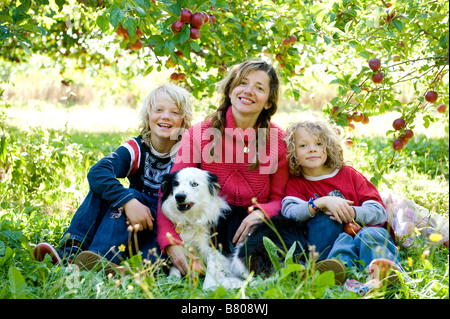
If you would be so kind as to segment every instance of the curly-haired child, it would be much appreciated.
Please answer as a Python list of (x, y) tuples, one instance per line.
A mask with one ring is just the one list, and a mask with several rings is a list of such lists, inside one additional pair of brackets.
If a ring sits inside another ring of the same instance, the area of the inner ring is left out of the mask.
[[(308, 230), (308, 242), (315, 247), (319, 255), (318, 260), (338, 260), (349, 267), (355, 266), (362, 270), (367, 267), (371, 278), (366, 284), (361, 284), (353, 279), (345, 281), (344, 288), (362, 294), (381, 285), (383, 280), (387, 278), (390, 271), (403, 271), (400, 264), (398, 251), (393, 238), (387, 230), (387, 215), (385, 207), (378, 191), (372, 183), (359, 172), (345, 162), (341, 142), (336, 130), (329, 123), (319, 119), (310, 119), (291, 124), (287, 129), (288, 160), (291, 176), (286, 188), (286, 196), (282, 202), (282, 215), (306, 223)], [(344, 232), (344, 224), (354, 222), (362, 227), (354, 237)]]

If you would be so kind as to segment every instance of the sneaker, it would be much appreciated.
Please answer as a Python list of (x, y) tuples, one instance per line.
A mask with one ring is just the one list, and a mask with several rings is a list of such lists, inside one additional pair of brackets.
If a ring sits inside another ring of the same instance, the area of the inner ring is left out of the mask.
[(35, 246), (34, 250), (32, 255), (34, 260), (41, 262), (44, 260), (46, 255), (48, 254), (51, 256), (53, 265), (62, 265), (66, 266), (72, 262), (77, 254), (83, 251), (82, 249), (77, 246), (66, 246), (56, 250), (53, 246), (48, 243), (40, 243)]
[(51, 256), (53, 265), (58, 265), (62, 264), (62, 260), (59, 254), (55, 248), (51, 245), (48, 243), (40, 243), (35, 246), (35, 247), (32, 255), (34, 260), (41, 262), (45, 259), (45, 257), (47, 254)]
[(346, 276), (346, 271), (344, 266), (339, 260), (335, 259), (327, 259), (325, 260), (319, 261), (317, 264), (317, 270), (321, 273), (322, 273), (326, 271), (332, 271), (334, 274), (335, 278), (335, 282), (340, 285), (341, 285), (345, 282)]
[(379, 282), (377, 280), (373, 279), (365, 283), (362, 283), (354, 279), (349, 279), (347, 280), (346, 280), (343, 286), (344, 290), (346, 290), (357, 294), (360, 296), (365, 296), (365, 295), (373, 290), (378, 287)]
[(381, 288), (383, 285), (383, 283), (387, 283), (387, 285), (397, 284), (399, 283), (399, 279), (396, 272), (401, 272), (400, 268), (392, 261), (384, 258), (380, 258), (378, 259), (374, 259), (369, 265), (369, 272), (371, 277), (379, 282)]
[(102, 256), (98, 254), (91, 251), (84, 251), (79, 254), (75, 257), (74, 264), (77, 265), (80, 269), (91, 270), (104, 270), (107, 274), (112, 273), (114, 276), (118, 273), (125, 275), (125, 267), (117, 265), (107, 260)]

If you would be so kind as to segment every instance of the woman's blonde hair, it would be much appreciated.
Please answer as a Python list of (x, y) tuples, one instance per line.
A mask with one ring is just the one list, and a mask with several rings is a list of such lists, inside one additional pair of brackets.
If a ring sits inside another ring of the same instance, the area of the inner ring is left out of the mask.
[(320, 141), (324, 144), (327, 156), (327, 159), (324, 164), (327, 167), (335, 169), (339, 169), (345, 165), (341, 141), (337, 133), (338, 128), (335, 128), (329, 123), (319, 119), (307, 119), (289, 125), (286, 131), (286, 137), (285, 139), (287, 146), (289, 168), (290, 174), (298, 176), (302, 173), (302, 168), (299, 163), (296, 155), (295, 138), (295, 134), (299, 128), (305, 128), (309, 133), (317, 136)]
[(169, 97), (178, 108), (181, 113), (181, 117), (183, 117), (183, 122), (178, 136), (181, 137), (182, 133), (190, 127), (192, 123), (193, 117), (191, 98), (191, 94), (185, 89), (171, 83), (167, 83), (152, 90), (147, 96), (143, 102), (139, 114), (139, 131), (141, 136), (147, 144), (150, 144), (150, 137), (151, 133), (149, 125), (149, 117), (151, 109), (155, 107), (157, 99), (162, 96)]

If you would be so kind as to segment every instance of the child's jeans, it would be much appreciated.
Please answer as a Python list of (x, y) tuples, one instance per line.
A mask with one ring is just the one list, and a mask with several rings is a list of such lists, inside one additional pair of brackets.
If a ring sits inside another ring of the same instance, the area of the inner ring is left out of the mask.
[(312, 218), (307, 221), (308, 235), (308, 240), (309, 244), (315, 246), (315, 251), (319, 253), (318, 260), (322, 260), (326, 259), (332, 247), (339, 235), (343, 232), (344, 224), (340, 224), (334, 220), (330, 219), (330, 216), (323, 213), (316, 213), (316, 215)]
[[(128, 253), (129, 241), (133, 241), (131, 245), (134, 251), (135, 244), (134, 239), (134, 232), (127, 231), (126, 217), (125, 212), (120, 209), (110, 207), (108, 203), (99, 196), (90, 190), (88, 194), (74, 215), (70, 225), (62, 237), (61, 246), (68, 240), (75, 240), (81, 242), (84, 248), (104, 256), (109, 260), (117, 264), (124, 253), (118, 247), (125, 247)], [(130, 189), (134, 194), (136, 199), (149, 208), (154, 219), (152, 231), (147, 230), (137, 231), (137, 243), (139, 250), (143, 253), (142, 257), (154, 262), (160, 254), (160, 248), (156, 241), (156, 215), (158, 200), (142, 193), (136, 190)]]
[(369, 266), (372, 260), (379, 258), (384, 258), (393, 261), (404, 273), (404, 271), (400, 264), (399, 252), (392, 238), (386, 229), (381, 227), (364, 227), (353, 237), (345, 233), (341, 233), (335, 242), (327, 258), (329, 259), (336, 258), (348, 266), (355, 266), (361, 271)]

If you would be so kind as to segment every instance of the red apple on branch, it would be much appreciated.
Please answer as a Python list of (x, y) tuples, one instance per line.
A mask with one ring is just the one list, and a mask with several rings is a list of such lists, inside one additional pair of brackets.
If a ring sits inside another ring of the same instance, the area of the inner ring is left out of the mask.
[(370, 121), (369, 117), (365, 115), (364, 116), (361, 122), (363, 124), (368, 124)]
[(174, 22), (171, 27), (173, 33), (175, 33), (175, 34), (180, 32), (184, 23), (180, 20), (178, 20)]
[(143, 46), (142, 42), (138, 39), (136, 39), (136, 42), (132, 43), (131, 46), (132, 50), (137, 51), (139, 51)]
[(214, 15), (210, 14), (209, 17), (209, 21), (211, 25), (214, 25), (216, 22), (216, 17)]
[(191, 25), (195, 28), (201, 28), (201, 27), (204, 23), (204, 18), (203, 13), (199, 12), (197, 12), (193, 14), (191, 18)]
[(190, 39), (195, 40), (199, 38), (200, 36), (200, 30), (196, 28), (192, 27), (190, 30)]
[(378, 83), (382, 82), (384, 78), (384, 74), (382, 72), (378, 72), (378, 73), (372, 75), (372, 80), (374, 83)]
[(396, 130), (401, 130), (401, 129), (406, 127), (406, 123), (404, 119), (403, 118), (399, 118), (395, 120), (394, 120), (393, 124), (393, 128)]
[(351, 147), (353, 144), (353, 139), (350, 137), (348, 137), (345, 141), (345, 145), (349, 147)]
[(412, 130), (408, 129), (406, 129), (405, 131), (404, 129), (404, 134), (402, 134), (406, 137), (404, 138), (410, 139), (414, 136), (414, 132)]
[(357, 122), (361, 122), (363, 120), (364, 116), (364, 114), (362, 112), (358, 111), (357, 111), (353, 113), (353, 117), (352, 115), (354, 121)]
[(135, 34), (137, 39), (139, 39), (144, 35), (142, 31), (141, 31), (139, 27), (138, 26)]
[(392, 145), (394, 149), (394, 150), (398, 151), (402, 150), (404, 146), (404, 143), (401, 138), (394, 140), (392, 144)]
[(372, 58), (369, 62), (369, 67), (374, 71), (378, 71), (380, 69), (381, 65), (381, 64), (380, 60), (376, 58)]
[(184, 8), (181, 10), (180, 19), (181, 21), (185, 23), (187, 23), (191, 22), (192, 14), (192, 12), (188, 9)]
[(425, 100), (431, 103), (435, 103), (437, 101), (438, 97), (438, 93), (432, 90), (431, 90), (427, 92), (425, 96)]
[(437, 107), (437, 111), (440, 113), (444, 113), (446, 110), (446, 106), (445, 104), (441, 104)]

